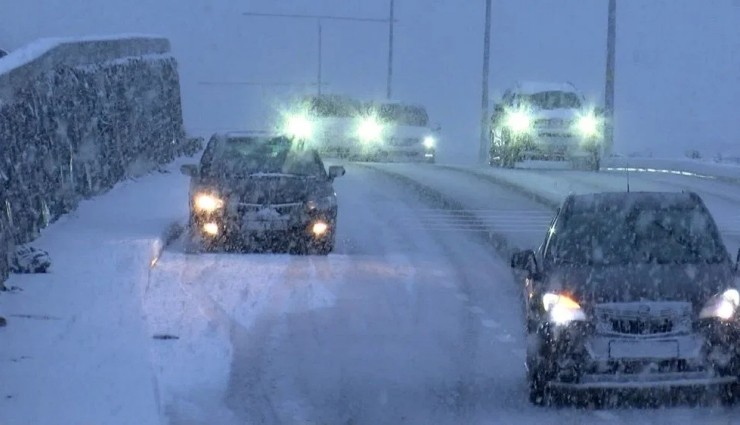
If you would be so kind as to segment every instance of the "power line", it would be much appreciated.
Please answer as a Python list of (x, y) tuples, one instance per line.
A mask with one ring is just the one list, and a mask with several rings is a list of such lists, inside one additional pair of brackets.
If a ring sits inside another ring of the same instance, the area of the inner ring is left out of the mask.
[(271, 13), (249, 12), (244, 12), (243, 16), (266, 17), (276, 17), (298, 19), (310, 19), (325, 20), (344, 21), (367, 22), (386, 23), (391, 21), (389, 18), (373, 18), (350, 16), (327, 15), (309, 14), (287, 14)]

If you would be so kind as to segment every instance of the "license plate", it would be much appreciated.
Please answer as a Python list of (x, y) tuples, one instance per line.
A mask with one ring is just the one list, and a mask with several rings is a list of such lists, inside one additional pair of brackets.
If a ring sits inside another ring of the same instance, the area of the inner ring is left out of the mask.
[(674, 340), (670, 340), (654, 341), (650, 340), (618, 341), (612, 340), (609, 344), (609, 354), (610, 358), (621, 359), (662, 359), (675, 358), (679, 356), (678, 342)]

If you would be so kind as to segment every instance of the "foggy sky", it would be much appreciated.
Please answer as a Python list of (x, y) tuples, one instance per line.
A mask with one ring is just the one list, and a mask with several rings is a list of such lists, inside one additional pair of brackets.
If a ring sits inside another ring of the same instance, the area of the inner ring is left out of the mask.
[[(200, 81), (247, 81), (265, 83), (313, 83), (316, 79), (317, 57), (317, 25), (311, 21), (244, 17), (241, 12), (275, 12), (387, 17), (389, 0), (64, 0), (5, 0), (0, 20), (0, 46), (12, 50), (38, 37), (133, 33), (161, 34), (170, 38), (180, 65), (186, 126), (191, 132), (204, 134), (223, 129), (256, 129), (267, 128), (289, 89), (271, 86), (205, 86)], [(740, 0), (619, 0), (618, 15), (616, 118), (616, 151), (651, 151), (655, 154), (681, 154), (690, 147), (702, 148), (711, 155), (718, 149), (740, 151)], [(443, 127), (440, 161), (472, 161), (477, 149), (481, 73), (484, 0), (397, 0), (396, 55), (394, 89), (396, 99), (427, 104), (432, 120)], [(572, 81), (592, 99), (600, 103), (603, 96), (607, 0), (494, 0), (491, 88), (493, 98), (516, 80)], [(363, 98), (384, 96), (387, 55), (387, 24), (328, 22), (324, 24), (324, 78), (327, 91), (352, 94)], [(316, 90), (308, 85), (300, 91)]]

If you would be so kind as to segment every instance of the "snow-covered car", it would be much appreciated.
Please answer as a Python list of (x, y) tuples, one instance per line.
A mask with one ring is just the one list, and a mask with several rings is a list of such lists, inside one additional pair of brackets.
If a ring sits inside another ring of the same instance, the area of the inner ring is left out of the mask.
[(330, 94), (304, 96), (294, 103), (284, 120), (282, 132), (295, 138), (304, 141), (324, 155), (329, 155), (341, 158), (347, 158), (358, 144), (357, 127), (359, 122), (362, 105), (360, 101), (344, 95)]
[(527, 82), (518, 84), (506, 91), (500, 102), (496, 104), (491, 119), (489, 164), (511, 168), (518, 162), (529, 159), (538, 160), (568, 160), (577, 168), (585, 168), (598, 171), (604, 150), (603, 141), (603, 114), (596, 108), (592, 108), (587, 105), (584, 96), (570, 83)]
[(693, 193), (626, 193), (570, 195), (561, 206), (547, 231), (544, 242), (536, 253), (530, 250), (514, 253), (510, 265), (523, 277), (526, 327), (529, 336), (526, 359), (530, 400), (537, 405), (550, 399), (551, 390), (562, 391), (694, 387), (717, 386), (726, 401), (732, 401), (737, 394), (740, 371), (740, 325), (737, 259), (734, 263), (722, 241), (714, 219), (699, 196)]
[(190, 238), (205, 249), (219, 248), (254, 248), (272, 251), (286, 249), (290, 252), (328, 254), (334, 247), (337, 205), (333, 184), (335, 178), (344, 175), (345, 171), (342, 166), (332, 166), (326, 171), (324, 164), (316, 150), (303, 147), (293, 139), (283, 135), (243, 134), (216, 134), (210, 139), (199, 164), (184, 164), (180, 171), (191, 177), (190, 196)]
[(357, 131), (359, 142), (357, 155), (360, 159), (378, 161), (420, 161), (434, 163), (436, 159), (437, 138), (436, 131), (430, 128), (428, 115), (425, 106), (395, 102), (371, 102), (366, 104), (362, 118), (358, 124)]

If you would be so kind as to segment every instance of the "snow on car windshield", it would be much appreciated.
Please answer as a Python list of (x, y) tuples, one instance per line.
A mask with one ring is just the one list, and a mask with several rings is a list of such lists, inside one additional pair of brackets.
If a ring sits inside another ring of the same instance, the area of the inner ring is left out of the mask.
[(551, 91), (529, 94), (523, 94), (517, 95), (517, 101), (523, 104), (530, 105), (536, 108), (548, 110), (557, 109), (576, 109), (581, 107), (581, 101), (578, 95), (571, 92)]
[(324, 175), (324, 170), (312, 151), (296, 147), (291, 140), (283, 137), (273, 138), (251, 137), (230, 137), (213, 144), (204, 154), (201, 161), (201, 168), (204, 174), (213, 176), (254, 175), (262, 173), (278, 173), (320, 177)]
[(562, 225), (556, 227), (552, 251), (553, 261), (562, 263), (583, 264), (642, 264), (646, 263), (665, 264), (713, 263), (725, 261), (726, 255), (715, 227), (705, 212), (698, 208), (691, 209), (677, 207), (661, 209), (635, 209), (627, 212), (618, 210), (581, 211), (573, 213)]
[(383, 104), (369, 107), (378, 117), (382, 121), (390, 124), (414, 126), (423, 127), (428, 125), (428, 114), (424, 108), (417, 106), (397, 104)]

